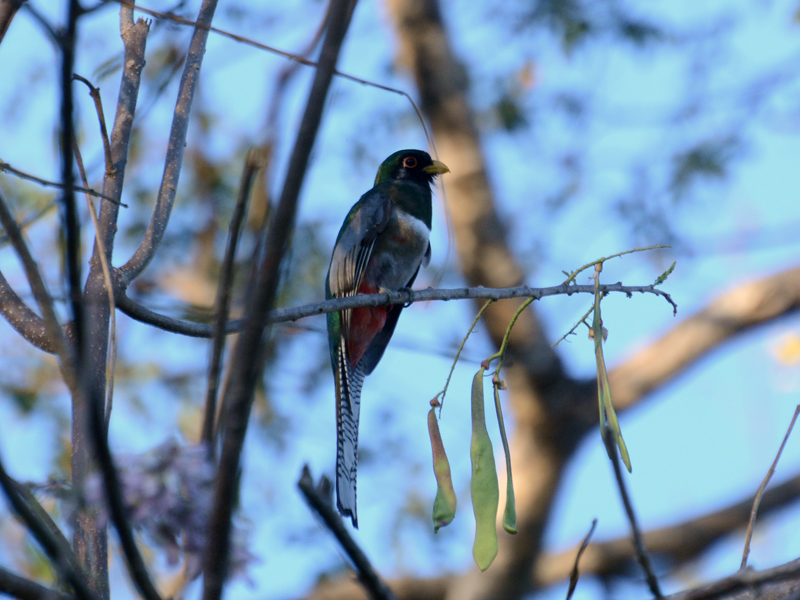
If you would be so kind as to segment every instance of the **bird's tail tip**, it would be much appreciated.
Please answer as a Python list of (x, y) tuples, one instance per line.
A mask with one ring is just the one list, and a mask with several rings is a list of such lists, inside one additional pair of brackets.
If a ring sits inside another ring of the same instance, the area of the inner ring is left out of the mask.
[(355, 508), (344, 507), (339, 503), (337, 501), (337, 507), (340, 514), (344, 519), (349, 518), (351, 519), (352, 525), (355, 529), (358, 529), (358, 520), (356, 510)]

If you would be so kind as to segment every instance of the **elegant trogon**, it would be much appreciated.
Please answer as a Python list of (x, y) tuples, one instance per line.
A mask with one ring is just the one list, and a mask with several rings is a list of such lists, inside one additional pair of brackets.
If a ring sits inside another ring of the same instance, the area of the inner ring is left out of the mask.
[[(450, 170), (421, 150), (401, 150), (388, 157), (378, 169), (373, 188), (362, 196), (347, 215), (337, 237), (326, 280), (326, 298), (337, 298), (406, 288), (412, 286), (421, 265), (428, 265), (431, 253), (429, 238), (432, 213), (431, 184), (435, 176)], [(364, 377), (372, 372), (380, 360), (392, 335), (403, 307), (398, 305), (358, 308), (329, 313), (327, 319), (331, 361), (335, 381), (337, 430), (336, 485), (337, 506), (341, 515), (352, 519), (353, 526), (357, 527), (356, 487), (360, 398)]]

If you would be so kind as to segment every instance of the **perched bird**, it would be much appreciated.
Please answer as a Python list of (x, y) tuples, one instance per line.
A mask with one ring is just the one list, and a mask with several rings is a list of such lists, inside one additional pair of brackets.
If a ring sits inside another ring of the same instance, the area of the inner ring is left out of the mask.
[[(431, 184), (435, 176), (450, 171), (442, 162), (432, 160), (428, 153), (418, 150), (401, 150), (388, 157), (379, 167), (373, 188), (362, 196), (347, 215), (337, 237), (326, 280), (326, 298), (337, 298), (407, 288), (413, 284), (420, 267), (429, 263), (431, 254), (429, 239), (432, 215)], [(350, 518), (357, 529), (356, 492), (358, 428), (361, 390), (365, 376), (372, 372), (380, 360), (392, 335), (403, 307), (399, 305), (359, 308), (329, 313), (327, 319), (330, 353), (335, 382), (337, 427), (336, 481), (337, 508), (342, 516)]]

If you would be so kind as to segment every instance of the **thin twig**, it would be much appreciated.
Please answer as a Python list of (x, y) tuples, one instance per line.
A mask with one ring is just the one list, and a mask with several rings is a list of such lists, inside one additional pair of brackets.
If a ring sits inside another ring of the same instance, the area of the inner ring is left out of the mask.
[(299, 195), (321, 119), (333, 74), (350, 20), (353, 0), (332, 0), (328, 25), (317, 68), (289, 162), (282, 191), (265, 239), (266, 245), (263, 261), (253, 261), (259, 268), (254, 269), (250, 280), (245, 320), (246, 325), (236, 344), (222, 401), (225, 421), (217, 480), (209, 526), (209, 540), (204, 563), (204, 600), (219, 600), (227, 572), (232, 514), (237, 494), (241, 455), (257, 381), (261, 377), (265, 358), (264, 347), (267, 325), (264, 316), (273, 306), (277, 293), (281, 265), (295, 225)]
[[(165, 13), (142, 7), (127, 0), (115, 0), (121, 4), (135, 9), (155, 17), (169, 20), (175, 23), (202, 28), (228, 38), (283, 57), (297, 62), (305, 66), (318, 67), (318, 63), (310, 60), (301, 55), (285, 51), (227, 31), (201, 23), (192, 21), (170, 13)], [(403, 90), (354, 76), (334, 69), (334, 75), (360, 84), (403, 96), (411, 105), (415, 112), (425, 133), (427, 139), (433, 149), (433, 139), (421, 111), (411, 96)]]
[(567, 593), (566, 600), (570, 600), (576, 588), (580, 574), (579, 567), (580, 558), (588, 545), (594, 532), (598, 522), (597, 518), (594, 518), (589, 531), (584, 538), (578, 549), (570, 576), (568, 592)]
[[(41, 208), (31, 215), (25, 218), (19, 223), (20, 229), (24, 231), (28, 227), (37, 221), (49, 212), (53, 208), (57, 206), (57, 200), (53, 200), (45, 205)], [(0, 237), (0, 246), (9, 243), (10, 239), (6, 234)]]
[(235, 257), (241, 230), (247, 211), (248, 201), (254, 177), (264, 161), (264, 153), (251, 150), (246, 157), (235, 208), (231, 219), (226, 249), (221, 269), (215, 308), (216, 321), (214, 327), (212, 351), (209, 366), (207, 389), (201, 438), (210, 448), (214, 448), (214, 424), (221, 367), (226, 335), (226, 325), (228, 318), (230, 301), (233, 284)]
[[(111, 149), (100, 93), (100, 89), (92, 85), (89, 80), (77, 74), (73, 74), (73, 79), (84, 83), (90, 89), (90, 95), (94, 102), (99, 122), (101, 137), (103, 142), (106, 174), (113, 171), (113, 162), (111, 156)], [(85, 187), (88, 187), (88, 184), (84, 183)]]
[(568, 336), (572, 335), (575, 331), (582, 323), (586, 325), (590, 330), (591, 328), (586, 321), (586, 320), (592, 313), (594, 309), (594, 303), (591, 306), (577, 322), (573, 326), (573, 327), (553, 344), (552, 345), (553, 348), (557, 347), (562, 341), (566, 340)]
[[(351, 560), (359, 580), (369, 595), (374, 600), (395, 600), (395, 596), (380, 578), (364, 552), (353, 539), (344, 524), (343, 520), (334, 508), (330, 496), (326, 496), (315, 486), (307, 463), (303, 468), (302, 473), (297, 485), (311, 509), (321, 518), (324, 524), (336, 538), (343, 550)], [(324, 476), (320, 487), (325, 487)]]
[(217, 6), (217, 0), (204, 0), (200, 8), (197, 21), (187, 55), (179, 87), (179, 91), (171, 127), (164, 170), (152, 217), (142, 241), (134, 254), (121, 269), (125, 281), (129, 283), (144, 271), (155, 255), (162, 240), (168, 224), (176, 196), (183, 160), (192, 106), (199, 79), (210, 26)]
[(669, 249), (672, 247), (668, 245), (655, 245), (651, 246), (627, 250), (598, 259), (582, 266), (567, 275), (568, 276), (564, 283), (569, 283), (575, 280), (578, 274), (588, 269), (599, 265), (603, 265), (606, 261), (633, 253), (637, 253), (661, 249)]
[(72, 559), (69, 547), (63, 545), (58, 537), (53, 535), (49, 528), (36, 514), (19, 493), (19, 484), (8, 475), (3, 464), (0, 459), (0, 484), (13, 510), (24, 523), (50, 559), (53, 565), (71, 585), (77, 597), (83, 600), (97, 600), (88, 585), (86, 576)]
[[(561, 285), (543, 288), (524, 286), (508, 288), (488, 288), (482, 287), (443, 289), (405, 290), (333, 299), (300, 306), (269, 311), (263, 316), (268, 324), (281, 323), (353, 308), (411, 304), (418, 302), (470, 299), (497, 300), (516, 298), (532, 298), (536, 300), (546, 297), (560, 295), (571, 295), (581, 293), (594, 294), (594, 286), (590, 285)], [(117, 297), (117, 307), (131, 318), (167, 331), (187, 336), (208, 338), (213, 335), (213, 325), (175, 319), (152, 311), (126, 295), (120, 293)], [(616, 292), (630, 296), (635, 293), (648, 293), (664, 297), (676, 313), (677, 305), (667, 293), (652, 286), (625, 286), (620, 283), (601, 284), (599, 289), (605, 294)], [(234, 320), (227, 323), (226, 330), (229, 334), (241, 331), (244, 320)]]
[(39, 24), (45, 31), (50, 39), (56, 46), (60, 45), (62, 37), (59, 31), (31, 4), (24, 4), (24, 7), (27, 11)]
[(645, 572), (647, 583), (654, 597), (658, 599), (663, 597), (648, 554), (641, 531), (627, 489), (620, 464), (617, 447), (611, 436), (604, 436), (604, 441), (613, 466), (615, 476), (623, 503), (631, 528), (637, 559)]
[[(64, 184), (48, 180), (38, 177), (15, 168), (6, 162), (0, 161), (0, 171), (14, 175), (20, 178), (35, 182), (43, 186), (53, 187), (64, 190)], [(99, 192), (93, 189), (82, 187), (73, 187), (72, 192), (83, 192), (108, 201), (124, 207), (128, 209), (128, 205), (118, 201)]]
[(800, 405), (798, 405), (795, 411), (779, 449), (766, 475), (758, 489), (755, 496), (746, 533), (742, 559), (740, 569), (744, 569), (747, 565), (747, 562), (750, 550), (750, 544), (753, 530), (758, 510), (765, 488), (774, 474), (779, 460), (800, 412)]
[(454, 358), (443, 389), (433, 398), (438, 402), (439, 408), (439, 415), (441, 418), (441, 413), (443, 406), (443, 402), (447, 391), (455, 368), (465, 345), (469, 337), (473, 331), (479, 320), (485, 311), (493, 302), (493, 300), (487, 300), (476, 315), (470, 327), (461, 342)]

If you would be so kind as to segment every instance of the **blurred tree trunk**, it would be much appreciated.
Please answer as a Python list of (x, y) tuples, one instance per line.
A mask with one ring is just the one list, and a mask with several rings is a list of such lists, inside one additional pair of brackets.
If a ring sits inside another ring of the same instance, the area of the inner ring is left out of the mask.
[[(473, 572), (457, 580), (446, 596), (453, 599), (519, 599), (530, 590), (532, 568), (540, 552), (543, 533), (564, 466), (578, 442), (594, 421), (594, 382), (575, 382), (566, 376), (560, 360), (547, 339), (535, 311), (529, 309), (519, 319), (510, 339), (508, 369), (510, 403), (514, 414), (515, 429), (511, 443), (519, 534), (511, 536), (500, 530), (500, 549), (496, 561), (486, 573)], [(387, 4), (395, 24), (400, 44), (398, 60), (414, 75), (425, 116), (430, 120), (439, 158), (451, 168), (452, 176), (447, 181), (455, 238), (461, 268), (469, 286), (505, 287), (522, 284), (524, 274), (509, 250), (505, 229), (497, 213), (473, 115), (467, 101), (467, 72), (454, 55), (435, 0), (388, 0)], [(498, 346), (520, 301), (502, 301), (487, 310), (485, 320), (492, 339)]]

